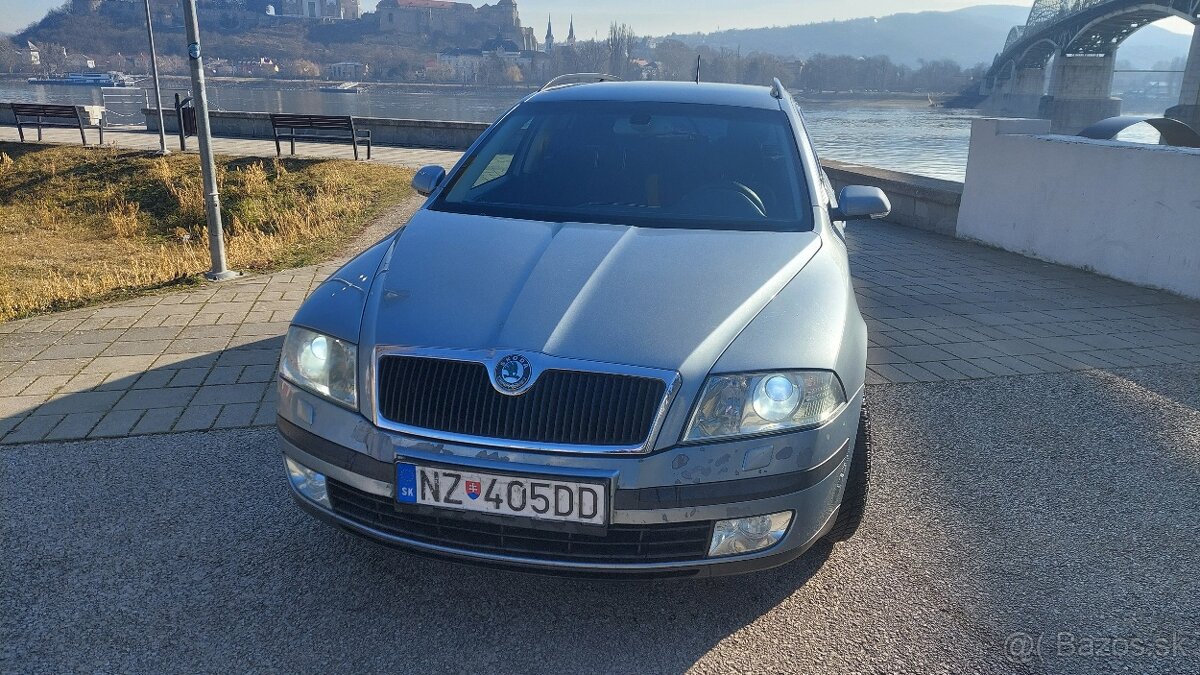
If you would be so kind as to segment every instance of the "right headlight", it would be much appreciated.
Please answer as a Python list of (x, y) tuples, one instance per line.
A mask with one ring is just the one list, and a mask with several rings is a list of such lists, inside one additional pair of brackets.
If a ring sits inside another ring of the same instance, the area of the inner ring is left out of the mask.
[(283, 348), (280, 366), (281, 376), (300, 387), (350, 408), (357, 407), (357, 391), (356, 348), (354, 344), (300, 327), (294, 326), (289, 329)]
[(846, 402), (845, 391), (837, 377), (829, 371), (781, 371), (775, 372), (710, 375), (704, 386), (684, 436), (685, 443), (753, 435), (818, 426), (828, 421)]

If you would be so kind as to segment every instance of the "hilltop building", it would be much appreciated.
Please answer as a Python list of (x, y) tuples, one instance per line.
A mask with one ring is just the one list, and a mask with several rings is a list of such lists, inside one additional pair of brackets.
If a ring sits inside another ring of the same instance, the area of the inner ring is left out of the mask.
[(276, 15), (288, 17), (325, 18), (343, 20), (358, 20), (361, 16), (360, 0), (280, 0)]
[(381, 0), (376, 11), (380, 31), (411, 35), (435, 35), (460, 44), (472, 39), (484, 39), (491, 34), (516, 43), (520, 51), (538, 49), (537, 41), (532, 28), (522, 27), (516, 0), (499, 0), (493, 5), (486, 4), (478, 8), (469, 3), (440, 0)]

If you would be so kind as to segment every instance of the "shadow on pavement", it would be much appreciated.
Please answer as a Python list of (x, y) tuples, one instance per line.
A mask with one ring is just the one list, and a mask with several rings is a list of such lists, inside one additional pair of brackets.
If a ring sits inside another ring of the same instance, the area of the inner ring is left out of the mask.
[[(135, 355), (128, 357), (163, 364), (127, 375), (109, 373), (110, 363), (127, 357), (102, 355), (98, 358), (28, 361), (0, 383), (32, 380), (22, 376), (23, 370), (32, 368), (36, 378), (54, 380), (53, 369), (72, 369), (58, 379), (94, 383), (90, 386), (68, 385), (43, 403), (44, 396), (23, 395), (36, 389), (36, 382), (15, 398), (1, 399), (0, 434), (4, 444), (76, 440), (86, 438), (116, 438), (162, 433), (270, 425), (274, 424), (275, 376), (282, 336), (234, 339), (237, 345), (221, 349), (211, 345), (228, 343), (230, 338), (185, 338), (173, 340), (190, 352), (177, 355)], [(88, 339), (87, 331), (48, 336), (60, 340), (52, 349), (103, 348), (106, 344), (60, 342), (74, 338)], [(5, 347), (18, 350), (24, 347), (22, 340), (47, 339), (42, 332), (27, 336), (6, 335)], [(116, 345), (136, 348), (137, 342), (123, 342)]]
[[(887, 516), (904, 565), (915, 570), (940, 570), (940, 580), (928, 582), (967, 607), (966, 620), (998, 659), (1039, 672), (1090, 673), (1127, 669), (1143, 673), (1174, 673), (1192, 670), (1200, 653), (1200, 587), (1193, 570), (1200, 555), (1200, 486), (1200, 445), (1200, 366), (1177, 366), (1110, 372), (1098, 371), (957, 383), (885, 386), (871, 391), (877, 423), (875, 439), (883, 454), (879, 462), (877, 501), (893, 506)], [(1025, 651), (1022, 635), (1039, 640), (1036, 653)]]
[[(309, 518), (291, 502), (274, 428), (235, 428), (196, 433), (172, 433), (0, 447), (0, 502), (3, 506), (2, 599), (6, 616), (0, 623), (5, 662), (30, 671), (286, 670), (304, 672), (323, 669), (506, 672), (682, 672), (732, 635), (759, 620), (810, 580), (832, 553), (824, 542), (789, 566), (749, 576), (708, 580), (597, 581), (518, 574), (416, 557), (353, 536)], [(203, 368), (210, 374), (244, 360), (262, 361), (279, 349), (275, 338), (146, 371), (138, 378), (64, 396), (51, 404), (59, 408), (112, 399), (102, 420), (128, 400), (146, 402), (136, 382)], [(214, 403), (238, 383), (190, 386), (191, 402), (174, 422), (174, 430), (215, 414), (209, 425), (220, 426), (221, 412), (246, 403)], [(136, 411), (139, 422), (163, 407)]]

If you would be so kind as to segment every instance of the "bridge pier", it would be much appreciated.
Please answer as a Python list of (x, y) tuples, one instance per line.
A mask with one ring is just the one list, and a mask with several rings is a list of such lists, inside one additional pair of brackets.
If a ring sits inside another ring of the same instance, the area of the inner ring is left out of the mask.
[(1200, 26), (1196, 26), (1185, 72), (1179, 105), (1171, 108), (1166, 112), (1166, 116), (1187, 123), (1194, 129), (1200, 131)]
[(1095, 122), (1121, 114), (1121, 100), (1111, 97), (1116, 55), (1085, 55), (1069, 56), (1060, 51), (1055, 58), (1051, 76), (1049, 94), (1041, 102), (1038, 117), (1051, 120), (1053, 134), (1076, 134)]
[(1046, 72), (1044, 68), (1023, 68), (1015, 71), (1012, 77), (998, 87), (981, 107), (985, 114), (995, 116), (1029, 118), (1036, 118), (1039, 114), (1041, 101), (1045, 92)]

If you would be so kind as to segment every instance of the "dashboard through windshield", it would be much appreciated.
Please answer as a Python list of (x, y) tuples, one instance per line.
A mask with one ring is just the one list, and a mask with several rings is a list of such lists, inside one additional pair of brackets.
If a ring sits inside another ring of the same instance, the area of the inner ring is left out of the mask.
[(532, 102), (521, 105), (500, 122), (430, 208), (443, 211), (556, 222), (608, 223), (647, 227), (791, 231), (810, 230), (812, 217), (798, 150), (788, 117), (781, 111), (711, 105), (640, 102)]

